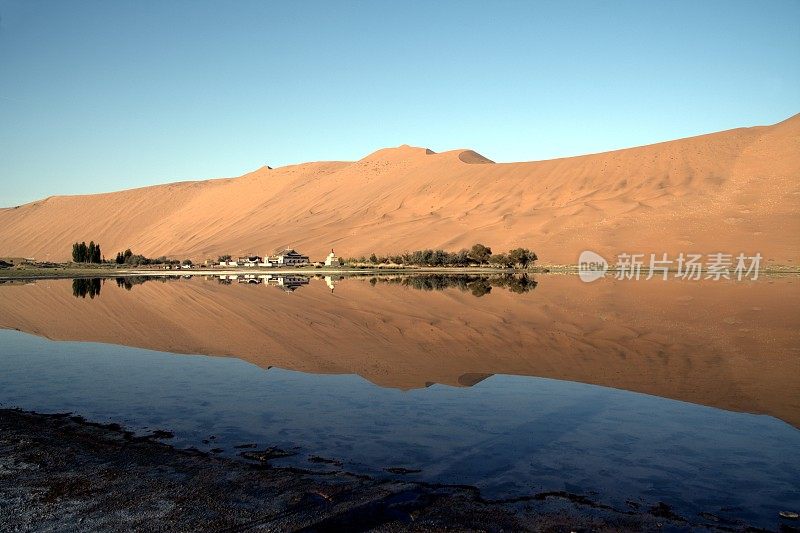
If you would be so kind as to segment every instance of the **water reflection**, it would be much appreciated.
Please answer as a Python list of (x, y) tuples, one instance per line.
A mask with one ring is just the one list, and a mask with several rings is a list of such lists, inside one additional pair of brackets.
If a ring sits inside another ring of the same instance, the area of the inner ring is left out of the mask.
[(235, 282), (240, 284), (263, 285), (278, 287), (284, 291), (290, 293), (305, 285), (309, 284), (310, 280), (309, 276), (295, 275), (251, 274), (235, 274), (231, 275), (220, 275), (215, 277), (221, 285), (230, 285)]
[[(512, 274), (480, 275), (468, 274), (416, 274), (414, 275), (396, 275), (368, 276), (369, 282), (373, 286), (379, 283), (394, 284), (427, 291), (441, 291), (446, 289), (455, 288), (479, 297), (489, 294), (493, 287), (502, 287), (514, 293), (523, 294), (536, 288), (538, 281), (524, 273), (520, 275)], [(221, 284), (229, 285), (235, 282), (247, 284), (262, 284), (276, 286), (288, 292), (292, 292), (301, 287), (309, 284), (310, 279), (323, 279), (328, 287), (333, 291), (337, 282), (344, 280), (346, 276), (314, 276), (292, 275), (262, 274), (228, 274), (216, 276)]]
[(119, 277), (115, 278), (117, 287), (123, 288), (129, 291), (136, 285), (140, 285), (148, 281), (158, 281), (164, 283), (175, 280), (180, 279), (180, 276), (127, 276), (123, 277)]
[(798, 505), (796, 451), (800, 445), (800, 318), (800, 287), (793, 278), (773, 278), (745, 283), (645, 282), (627, 283), (606, 279), (586, 285), (574, 276), (414, 276), (286, 276), (172, 277), (66, 280), (0, 285), (0, 328), (29, 332), (50, 341), (13, 331), (0, 331), (0, 402), (43, 411), (73, 411), (93, 419), (107, 419), (133, 426), (175, 430), (177, 444), (202, 447), (212, 433), (226, 450), (244, 442), (301, 447), (298, 466), (308, 467), (305, 457), (319, 455), (343, 461), (347, 468), (377, 475), (394, 466), (422, 470), (417, 478), (434, 482), (470, 483), (494, 495), (511, 496), (546, 490), (598, 491), (622, 508), (629, 497), (652, 503), (662, 499), (691, 511), (746, 518), (770, 528), (778, 507)]
[(517, 275), (511, 274), (495, 275), (491, 276), (483, 275), (469, 275), (463, 274), (459, 275), (443, 274), (423, 274), (412, 276), (387, 276), (370, 278), (370, 283), (374, 285), (380, 283), (398, 284), (420, 290), (443, 290), (455, 287), (463, 292), (468, 292), (477, 297), (483, 296), (490, 293), (493, 287), (502, 287), (513, 293), (524, 294), (536, 288), (538, 282), (526, 274)]
[(85, 278), (81, 279), (74, 279), (72, 282), (72, 294), (77, 298), (86, 298), (87, 294), (92, 299), (100, 295), (101, 288), (103, 279), (98, 278)]
[[(480, 297), (490, 293), (493, 287), (503, 288), (513, 293), (523, 294), (534, 290), (539, 282), (527, 274), (502, 274), (486, 275), (464, 274), (416, 274), (410, 275), (353, 276), (368, 279), (369, 283), (374, 286), (379, 283), (399, 285), (425, 291), (441, 291), (453, 288)], [(311, 279), (323, 279), (331, 291), (335, 290), (336, 284), (345, 279), (344, 275), (330, 276), (313, 275), (257, 274), (222, 274), (213, 276), (220, 285), (245, 284), (275, 286), (286, 292), (292, 292), (309, 284)], [(191, 279), (193, 275), (173, 276), (162, 276), (132, 276), (115, 278), (117, 286), (130, 290), (135, 286), (150, 281), (164, 282), (179, 279)], [(106, 278), (73, 279), (73, 294), (77, 297), (84, 297), (88, 294), (92, 299), (100, 294), (100, 288)], [(206, 280), (212, 277), (204, 276)]]
[(276, 367), (315, 373), (357, 374), (380, 386), (405, 389), (425, 388), (434, 382), (463, 388), (479, 381), (473, 377), (502, 374), (545, 377), (601, 385), (737, 411), (769, 414), (800, 427), (800, 335), (795, 311), (800, 305), (800, 292), (793, 278), (779, 278), (750, 283), (616, 282), (612, 279), (586, 285), (574, 276), (505, 277), (477, 276), (306, 277), (286, 275), (266, 278), (166, 277), (111, 280), (52, 280), (0, 286), (0, 327), (30, 332), (53, 339), (104, 342), (167, 352), (237, 357), (265, 368)]
[[(469, 388), (437, 385), (409, 391), (378, 387), (356, 376), (307, 374), (274, 368), (265, 371), (237, 359), (179, 355), (91, 343), (60, 343), (12, 331), (0, 331), (0, 403), (47, 412), (72, 412), (100, 422), (112, 421), (143, 432), (167, 428), (175, 434), (172, 444), (237, 456), (243, 449), (276, 447), (293, 452), (278, 464), (325, 471), (334, 468), (381, 477), (397, 471), (403, 479), (476, 486), (486, 498), (513, 498), (564, 490), (619, 509), (648, 509), (661, 500), (694, 524), (704, 515), (716, 517), (725, 525), (738, 527), (738, 521), (773, 529), (778, 511), (800, 506), (796, 483), (800, 468), (794, 459), (800, 443), (800, 432), (775, 418), (734, 413), (602, 387), (540, 378), (469, 374), (462, 376)], [(264, 291), (291, 301), (276, 291)]]

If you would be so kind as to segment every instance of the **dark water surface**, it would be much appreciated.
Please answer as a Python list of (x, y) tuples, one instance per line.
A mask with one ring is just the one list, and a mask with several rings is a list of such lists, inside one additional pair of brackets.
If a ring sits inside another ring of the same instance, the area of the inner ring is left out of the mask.
[(168, 281), (50, 281), (0, 286), (0, 347), (0, 404), (43, 412), (73, 412), (94, 421), (114, 421), (141, 432), (158, 429), (174, 431), (174, 445), (237, 455), (241, 445), (274, 446), (297, 453), (277, 462), (313, 469), (339, 468), (386, 477), (390, 468), (417, 470), (401, 477), (436, 482), (475, 485), (488, 498), (509, 498), (563, 490), (623, 509), (665, 502), (694, 521), (701, 512), (774, 529), (779, 511), (800, 509), (800, 453), (798, 365), (798, 288), (791, 278), (747, 283), (627, 283), (604, 280), (589, 286), (567, 276), (539, 276), (537, 280), (469, 278), (261, 280), (184, 279)]

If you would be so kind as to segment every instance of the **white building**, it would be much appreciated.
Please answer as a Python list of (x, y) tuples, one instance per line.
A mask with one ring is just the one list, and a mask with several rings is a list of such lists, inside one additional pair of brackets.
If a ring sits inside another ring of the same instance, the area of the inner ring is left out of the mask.
[(259, 266), (262, 260), (260, 256), (254, 255), (248, 255), (250, 256), (239, 257), (238, 263), (246, 267), (254, 267)]
[(331, 249), (331, 251), (327, 256), (325, 260), (325, 265), (328, 266), (339, 266), (339, 260), (337, 256), (335, 254), (333, 249)]

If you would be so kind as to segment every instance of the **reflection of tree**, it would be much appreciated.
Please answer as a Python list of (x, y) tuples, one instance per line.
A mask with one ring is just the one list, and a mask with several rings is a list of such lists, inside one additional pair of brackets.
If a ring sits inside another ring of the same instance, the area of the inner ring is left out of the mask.
[[(84, 298), (88, 295), (91, 298), (99, 296), (101, 287), (104, 280), (101, 278), (81, 278), (73, 280), (72, 287), (74, 296)], [(114, 278), (117, 286), (126, 290), (131, 290), (134, 286), (142, 284), (148, 281), (157, 280), (163, 282), (179, 279), (177, 276), (126, 276)]]
[(491, 292), (492, 287), (490, 283), (485, 280), (478, 280), (467, 284), (473, 296), (480, 297)]
[(480, 297), (491, 292), (492, 287), (501, 287), (518, 294), (526, 293), (536, 288), (537, 282), (526, 274), (520, 275), (509, 274), (494, 276), (481, 275), (421, 274), (422, 275), (390, 277), (383, 278), (379, 277), (372, 277), (369, 282), (373, 285), (379, 282), (404, 285), (419, 290), (429, 291), (456, 288), (465, 292), (469, 292), (475, 296)]
[(124, 277), (116, 277), (116, 283), (118, 287), (123, 288), (130, 291), (134, 286), (142, 284), (148, 281), (160, 281), (163, 283), (172, 280), (180, 279), (176, 276), (126, 276)]
[(72, 288), (73, 296), (84, 298), (88, 295), (92, 300), (95, 296), (99, 296), (101, 288), (102, 282), (100, 278), (81, 278), (79, 279), (74, 279), (72, 283)]
[(116, 277), (116, 283), (118, 287), (124, 288), (127, 290), (131, 290), (133, 286), (142, 284), (148, 281), (156, 279), (156, 277), (152, 276), (129, 276), (125, 277)]
[(536, 288), (537, 284), (538, 284), (536, 280), (529, 278), (527, 274), (523, 274), (522, 276), (505, 276), (500, 279), (498, 285), (506, 288), (512, 292), (518, 293), (520, 294), (528, 292)]

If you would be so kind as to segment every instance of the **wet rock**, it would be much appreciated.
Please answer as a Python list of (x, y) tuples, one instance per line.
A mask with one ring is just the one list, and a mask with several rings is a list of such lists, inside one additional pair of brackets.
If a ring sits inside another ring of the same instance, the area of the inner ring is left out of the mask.
[(683, 521), (683, 518), (678, 515), (674, 512), (670, 506), (663, 502), (659, 502), (649, 509), (650, 514), (657, 517), (662, 518), (667, 518), (671, 520), (679, 521)]
[(291, 452), (275, 447), (270, 447), (261, 451), (248, 451), (242, 452), (238, 455), (247, 459), (258, 461), (262, 463), (265, 463), (271, 460), (281, 458), (288, 457), (296, 455), (296, 452)]
[(422, 471), (418, 469), (410, 469), (402, 467), (391, 467), (386, 469), (387, 472), (394, 474), (402, 475), (419, 473)]
[(337, 460), (324, 458), (319, 456), (314, 455), (308, 458), (308, 461), (312, 463), (325, 464), (330, 464), (336, 466), (342, 466), (342, 462)]
[(700, 517), (713, 522), (719, 522), (721, 521), (720, 517), (708, 512), (702, 512), (698, 514)]

